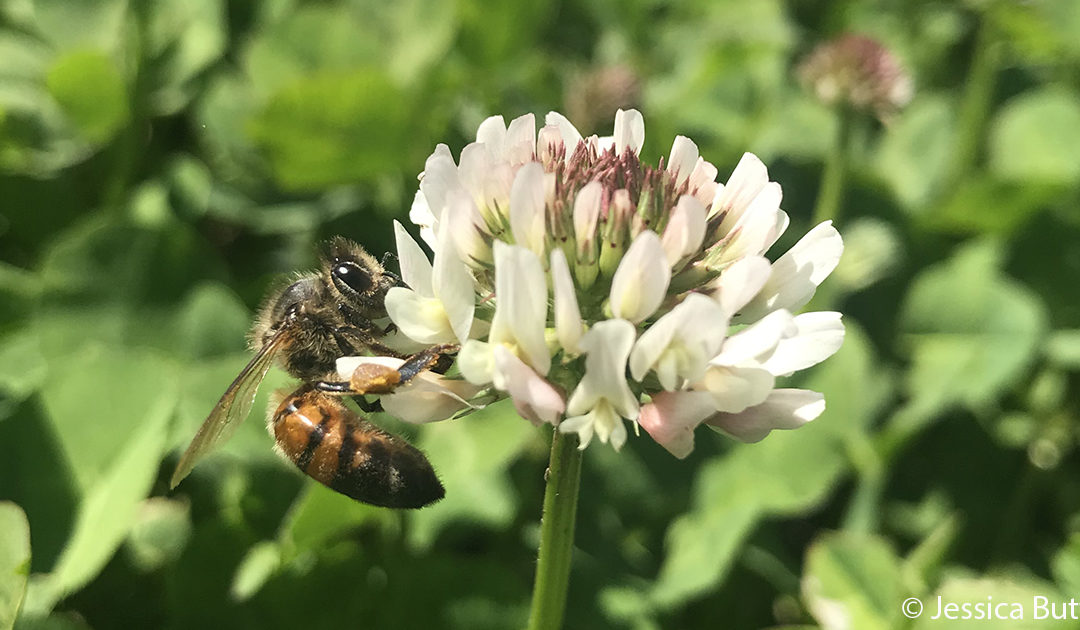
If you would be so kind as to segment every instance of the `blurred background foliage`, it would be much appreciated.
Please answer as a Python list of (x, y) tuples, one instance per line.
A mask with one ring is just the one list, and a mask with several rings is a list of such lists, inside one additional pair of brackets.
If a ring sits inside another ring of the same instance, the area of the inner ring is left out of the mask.
[[(1032, 594), (1065, 599), (1080, 592), (1080, 464), (1077, 416), (1080, 356), (1080, 4), (1071, 0), (821, 0), (566, 2), (300, 0), (5, 0), (0, 3), (0, 448), (0, 628), (505, 628), (523, 625), (532, 581), (547, 449), (544, 433), (497, 406), (459, 421), (414, 428), (381, 419), (429, 452), (448, 489), (446, 501), (409, 515), (363, 506), (308, 482), (275, 456), (261, 421), (253, 419), (173, 493), (166, 485), (178, 452), (248, 358), (244, 337), (254, 308), (273, 279), (313, 265), (316, 243), (338, 233), (380, 253), (391, 248), (391, 218), (405, 219), (424, 160), (438, 141), (460, 150), (486, 115), (562, 110), (586, 133), (608, 134), (616, 107), (639, 107), (647, 120), (646, 159), (658, 160), (677, 133), (692, 137), (725, 178), (744, 150), (759, 154), (782, 184), (793, 225), (779, 251), (810, 226), (825, 167), (839, 149), (847, 169), (835, 217), (847, 244), (845, 258), (814, 304), (844, 311), (849, 334), (841, 352), (798, 383), (827, 393), (828, 411), (810, 426), (747, 447), (702, 430), (692, 457), (678, 462), (649, 439), (633, 439), (620, 454), (597, 444), (586, 455), (567, 628), (924, 627), (900, 616), (904, 597), (1029, 602)], [(840, 145), (839, 115), (801, 88), (794, 68), (814, 46), (848, 31), (869, 35), (891, 49), (915, 80), (913, 100), (883, 122), (867, 119)], [(290, 380), (274, 371), (255, 406)], [(981, 627), (1019, 628), (1016, 622), (982, 622)]]

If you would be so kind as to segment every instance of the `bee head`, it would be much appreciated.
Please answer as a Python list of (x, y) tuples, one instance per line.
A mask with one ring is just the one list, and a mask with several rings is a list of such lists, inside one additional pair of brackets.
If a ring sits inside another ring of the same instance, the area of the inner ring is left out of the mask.
[(380, 310), (387, 290), (396, 283), (396, 277), (385, 270), (378, 260), (369, 254), (359, 245), (342, 237), (335, 237), (327, 244), (323, 257), (323, 266), (331, 284), (345, 300), (362, 311)]

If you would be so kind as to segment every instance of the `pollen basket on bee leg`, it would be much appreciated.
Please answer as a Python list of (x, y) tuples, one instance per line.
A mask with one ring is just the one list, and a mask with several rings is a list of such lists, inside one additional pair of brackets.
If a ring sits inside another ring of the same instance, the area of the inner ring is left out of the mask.
[(353, 372), (350, 377), (349, 382), (353, 394), (375, 394), (390, 393), (401, 381), (401, 375), (398, 370), (382, 365), (370, 363), (361, 363)]

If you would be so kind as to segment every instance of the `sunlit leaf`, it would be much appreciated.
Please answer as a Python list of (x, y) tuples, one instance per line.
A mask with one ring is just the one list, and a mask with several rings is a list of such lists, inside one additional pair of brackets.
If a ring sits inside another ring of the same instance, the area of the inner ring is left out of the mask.
[(238, 601), (243, 601), (248, 599), (259, 591), (266, 581), (271, 578), (281, 565), (281, 551), (277, 542), (265, 541), (252, 546), (236, 571), (230, 591), (231, 596)]
[(153, 497), (143, 501), (139, 506), (131, 532), (127, 542), (127, 547), (135, 564), (144, 571), (153, 571), (179, 557), (190, 535), (191, 526), (189, 505), (180, 501), (159, 497)]
[(721, 507), (719, 503), (712, 509), (694, 511), (677, 519), (668, 530), (664, 541), (668, 552), (650, 596), (653, 602), (661, 608), (669, 608), (701, 594), (713, 586), (727, 573), (736, 553), (757, 522), (761, 511), (760, 506), (751, 501), (744, 500), (741, 504)]
[[(89, 492), (108, 476), (116, 475), (115, 466), (132, 447), (131, 439), (141, 434), (148, 422), (160, 422), (159, 415), (171, 416), (177, 399), (177, 366), (155, 354), (90, 343), (68, 355), (49, 357), (49, 368), (53, 384), (43, 392), (42, 397), (47, 415), (76, 479), (83, 490)], [(136, 461), (129, 465), (136, 467), (142, 462)]]
[(17, 400), (24, 398), (38, 389), (45, 381), (47, 374), (47, 365), (41, 352), (38, 339), (32, 330), (25, 329), (0, 337), (0, 389), (5, 395)]
[(933, 95), (923, 95), (897, 116), (885, 131), (874, 164), (878, 177), (888, 184), (894, 196), (912, 213), (921, 215), (929, 212), (931, 208), (923, 205), (940, 189), (953, 146), (953, 113), (946, 98)]
[(353, 181), (398, 167), (406, 152), (397, 155), (387, 154), (384, 148), (405, 146), (408, 135), (406, 116), (410, 108), (401, 90), (384, 74), (375, 69), (348, 72), (324, 73), (301, 79), (287, 85), (271, 97), (267, 105), (251, 123), (249, 130), (256, 143), (263, 148), (279, 182), (289, 189), (307, 189)]
[(57, 60), (48, 73), (47, 84), (50, 92), (60, 105), (65, 114), (87, 141), (94, 143), (102, 143), (109, 140), (127, 121), (129, 114), (124, 80), (115, 64), (103, 54), (90, 50), (73, 52)]
[(246, 336), (251, 325), (252, 315), (248, 309), (236, 295), (220, 284), (208, 283), (196, 286), (177, 307), (176, 322), (172, 336), (178, 354), (195, 359), (199, 359), (221, 354), (225, 351), (234, 351), (244, 347)]
[(1080, 588), (1080, 535), (1074, 533), (1068, 540), (1053, 556), (1051, 565), (1056, 582), (1063, 592), (1074, 593)]
[(227, 43), (225, 7), (222, 0), (189, 0), (184, 2), (150, 3), (147, 7), (149, 11), (147, 51), (153, 60), (153, 75), (155, 86), (152, 97), (156, 112), (170, 115), (187, 104), (196, 93), (191, 81), (224, 53)]
[(1073, 185), (1080, 180), (1080, 100), (1076, 93), (1058, 88), (1045, 88), (1020, 95), (1008, 103), (994, 121), (989, 140), (989, 163), (994, 172), (1003, 178), (1034, 183)]
[(291, 545), (298, 553), (317, 549), (335, 536), (345, 536), (350, 530), (369, 524), (389, 525), (395, 522), (395, 516), (392, 511), (364, 504), (312, 482), (291, 509), (282, 528), (282, 543)]
[(12, 22), (39, 34), (54, 47), (61, 50), (89, 47), (112, 51), (121, 42), (128, 4), (127, 0), (86, 0), (79, 2), (69, 2), (65, 0), (20, 0), (0, 4), (0, 9)]
[(1053, 331), (1047, 340), (1046, 352), (1050, 360), (1063, 367), (1074, 370), (1080, 369), (1080, 330), (1072, 329)]
[(1007, 235), (1019, 228), (1030, 216), (1044, 208), (1046, 204), (1060, 194), (1058, 187), (1037, 184), (1027, 180), (1004, 181), (985, 176), (964, 180), (949, 196), (942, 206), (925, 216), (925, 223), (936, 229), (953, 232), (984, 232)]
[(29, 525), (25, 515), (17, 504), (9, 502), (0, 502), (0, 629), (9, 630), (14, 624), (25, 592), (27, 579), (30, 569), (31, 546)]
[(528, 444), (532, 440), (540, 439), (537, 429), (514, 413), (507, 400), (460, 419), (425, 425), (422, 429), (422, 446), (446, 489), (446, 498), (434, 505), (412, 513), (408, 534), (411, 544), (421, 548), (430, 546), (441, 529), (451, 522), (460, 521), (490, 527), (505, 527), (514, 516), (515, 493), (507, 477), (507, 468)]
[(1046, 318), (1042, 305), (1030, 291), (997, 271), (1001, 248), (992, 240), (964, 246), (954, 257), (923, 272), (915, 281), (902, 309), (901, 327), (912, 362), (907, 381), (908, 391), (921, 409), (940, 409), (953, 403), (978, 408), (993, 400), (1021, 376), (1034, 357), (1045, 332)]
[(809, 609), (822, 627), (831, 630), (854, 628), (869, 630), (893, 628), (901, 616), (900, 603), (904, 600), (905, 591), (901, 579), (899, 559), (883, 539), (847, 534), (832, 534), (818, 539), (808, 550), (802, 583), (803, 595)]
[[(137, 411), (136, 423), (123, 443), (123, 447), (112, 459), (107, 468), (91, 478), (83, 477), (87, 484), (72, 533), (55, 566), (50, 573), (33, 577), (27, 599), (27, 610), (37, 614), (50, 610), (58, 599), (83, 586), (96, 576), (128, 534), (136, 518), (140, 501), (145, 497), (156, 477), (168, 434), (167, 426), (175, 405), (176, 389), (169, 387), (160, 387), (154, 390), (155, 397), (147, 406)], [(94, 430), (100, 431), (107, 422), (92, 422), (83, 418)]]
[(20, 79), (30, 81), (35, 81), (44, 75), (52, 54), (48, 46), (36, 38), (13, 30), (0, 30), (0, 76), (9, 81)]

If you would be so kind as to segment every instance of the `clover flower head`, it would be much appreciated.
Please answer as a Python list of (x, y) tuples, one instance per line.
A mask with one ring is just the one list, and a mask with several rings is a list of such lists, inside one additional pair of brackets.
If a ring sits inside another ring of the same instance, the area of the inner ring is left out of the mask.
[(804, 85), (820, 100), (830, 105), (842, 103), (859, 110), (868, 111), (885, 120), (908, 104), (913, 94), (913, 79), (896, 56), (880, 42), (864, 35), (847, 34), (823, 43), (809, 53), (799, 66), (797, 72)]
[[(796, 313), (837, 265), (844, 245), (830, 221), (819, 224), (774, 262), (765, 256), (790, 223), (780, 207), (782, 192), (758, 157), (746, 153), (723, 184), (717, 181), (718, 169), (703, 159), (691, 139), (676, 136), (668, 156), (650, 164), (639, 157), (645, 136), (644, 120), (637, 110), (618, 110), (610, 137), (584, 136), (560, 113), (548, 113), (539, 129), (532, 114), (506, 122), (499, 116), (486, 119), (456, 160), (443, 144), (428, 158), (410, 214), (433, 256), (429, 257), (401, 224), (395, 225), (403, 285), (387, 294), (386, 310), (399, 332), (418, 343), (461, 343), (454, 370), (393, 394), (400, 409), (409, 395), (423, 396), (406, 419), (417, 422), (446, 418), (480, 402), (508, 396), (522, 417), (578, 435), (580, 449), (597, 439), (618, 449), (630, 438), (627, 423), (636, 424), (677, 457), (692, 451), (694, 431), (702, 423), (748, 442), (760, 439), (774, 429), (792, 429), (814, 419), (825, 407), (820, 393), (776, 387), (777, 380), (824, 360), (838, 349), (845, 334), (839, 312)], [(342, 359), (338, 368), (345, 374), (356, 362)]]

